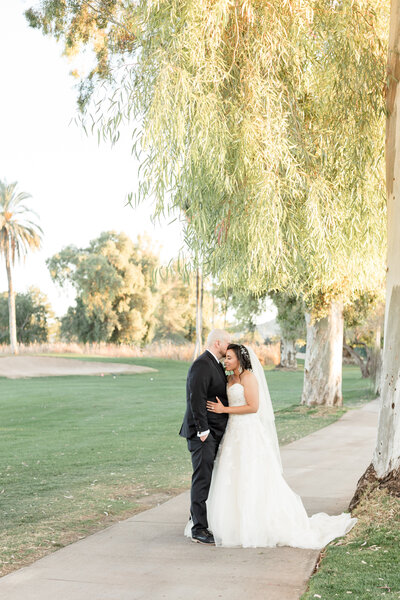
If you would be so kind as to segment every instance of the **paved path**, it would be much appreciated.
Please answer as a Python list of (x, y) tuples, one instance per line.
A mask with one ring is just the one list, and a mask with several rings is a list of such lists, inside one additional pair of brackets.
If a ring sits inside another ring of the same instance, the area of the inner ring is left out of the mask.
[[(224, 549), (194, 544), (182, 536), (188, 510), (188, 493), (184, 493), (160, 506), (142, 513), (70, 545), (22, 569), (0, 579), (0, 599), (5, 600), (115, 600), (221, 600), (297, 600), (304, 591), (319, 555), (319, 551), (282, 547), (271, 549)], [(336, 514), (346, 509), (358, 479), (370, 461), (375, 443), (378, 408), (377, 400), (360, 409), (348, 412), (339, 421), (281, 449), (286, 479), (302, 497), (309, 514), (320, 511)]]

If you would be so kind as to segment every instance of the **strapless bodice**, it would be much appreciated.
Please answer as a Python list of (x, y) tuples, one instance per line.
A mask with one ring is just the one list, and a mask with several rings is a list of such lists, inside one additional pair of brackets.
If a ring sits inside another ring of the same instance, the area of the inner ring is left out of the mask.
[(242, 384), (238, 383), (235, 383), (227, 387), (227, 395), (229, 403), (229, 406), (241, 406), (247, 404), (244, 396), (244, 389)]

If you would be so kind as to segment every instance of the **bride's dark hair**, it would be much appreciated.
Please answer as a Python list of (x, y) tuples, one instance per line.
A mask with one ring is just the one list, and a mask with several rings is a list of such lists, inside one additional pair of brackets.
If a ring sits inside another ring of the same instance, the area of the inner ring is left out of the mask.
[(247, 370), (252, 371), (250, 356), (246, 347), (242, 345), (233, 343), (228, 345), (227, 350), (231, 349), (234, 351), (239, 363), (243, 370)]

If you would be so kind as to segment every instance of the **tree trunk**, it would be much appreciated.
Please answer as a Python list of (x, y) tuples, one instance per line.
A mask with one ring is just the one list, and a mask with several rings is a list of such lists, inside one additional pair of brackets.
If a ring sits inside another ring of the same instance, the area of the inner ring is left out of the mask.
[(386, 154), (387, 221), (388, 243), (387, 257), (386, 306), (381, 384), (381, 402), (377, 440), (372, 462), (360, 479), (350, 506), (355, 507), (365, 491), (377, 486), (386, 488), (395, 495), (400, 496), (400, 372), (399, 368), (400, 354), (400, 262), (398, 258), (400, 254), (400, 163), (396, 147), (400, 147), (400, 88), (398, 84), (400, 77), (400, 0), (392, 0), (391, 4), (387, 77), (388, 86), (387, 93)]
[(400, 165), (397, 149), (400, 145), (399, 117), (400, 103), (400, 89), (397, 83), (400, 77), (400, 0), (391, 0), (388, 65), (388, 86), (387, 101), (388, 117), (386, 125), (386, 177), (388, 249), (387, 253), (386, 308), (381, 385), (382, 389), (377, 442), (373, 460), (373, 464), (378, 478), (384, 477), (400, 466), (400, 373), (399, 369), (400, 347), (400, 210), (399, 202), (400, 194)]
[(281, 340), (281, 356), (280, 363), (279, 367), (284, 368), (297, 369), (297, 362), (296, 355), (295, 340), (291, 340), (283, 338)]
[(380, 396), (381, 390), (381, 383), (382, 361), (381, 338), (381, 326), (379, 323), (376, 328), (375, 335), (374, 343), (371, 354), (370, 367), (370, 375), (374, 389), (375, 396)]
[[(388, 277), (387, 295), (388, 301), (388, 308), (387, 312), (381, 383), (382, 387), (377, 443), (374, 454), (373, 463), (378, 478), (384, 477), (400, 466), (400, 373), (399, 369), (400, 353), (400, 267), (394, 264), (392, 270), (397, 270), (398, 279), (395, 285), (393, 275)], [(400, 227), (400, 212), (396, 206), (398, 222)]]
[(224, 313), (224, 324), (223, 326), (224, 330), (226, 329), (227, 321), (228, 302), (228, 298), (225, 298)]
[(381, 328), (380, 324), (377, 328), (376, 332), (374, 350), (374, 370), (375, 382), (374, 380), (375, 385), (374, 390), (376, 395), (380, 397), (381, 391), (381, 386), (382, 364), (381, 336)]
[(211, 328), (214, 329), (215, 327), (215, 294), (214, 287), (213, 285), (212, 292), (212, 313), (211, 324)]
[(203, 310), (204, 288), (204, 280), (202, 271), (200, 271), (200, 303), (199, 324), (199, 333), (200, 345), (200, 349), (202, 352), (203, 344)]
[(400, 164), (397, 152), (397, 145), (400, 149), (399, 113), (400, 107), (400, 89), (397, 83), (400, 77), (400, 0), (392, 0), (391, 5), (388, 63), (388, 84), (387, 103), (388, 113), (386, 137), (386, 176), (387, 198), (387, 225), (388, 237), (386, 295), (386, 305), (384, 343), (381, 384), (382, 388), (377, 444), (373, 460), (373, 465), (379, 478), (386, 476), (400, 466), (400, 374), (399, 370), (400, 346), (400, 210), (399, 202), (400, 194)]
[(369, 366), (371, 361), (367, 351), (367, 357), (365, 362), (362, 357), (356, 352), (353, 347), (343, 342), (343, 347), (350, 355), (355, 361), (360, 368), (361, 372), (363, 378), (369, 378), (370, 374)]
[(336, 301), (331, 304), (330, 315), (312, 323), (310, 314), (306, 313), (307, 335), (307, 341), (304, 371), (304, 382), (301, 403), (310, 406), (318, 405), (337, 406), (342, 406), (342, 353), (344, 320), (343, 315), (343, 305), (341, 301)]
[(203, 297), (203, 279), (201, 270), (198, 267), (196, 275), (196, 339), (193, 360), (194, 360), (201, 354), (202, 350), (202, 319)]
[(10, 252), (9, 245), (7, 239), (5, 246), (6, 250), (5, 254), (6, 266), (8, 282), (8, 296), (9, 318), (9, 325), (10, 339), (11, 351), (14, 355), (18, 355), (18, 348), (16, 332), (16, 321), (15, 298), (15, 294), (13, 288), (10, 259)]

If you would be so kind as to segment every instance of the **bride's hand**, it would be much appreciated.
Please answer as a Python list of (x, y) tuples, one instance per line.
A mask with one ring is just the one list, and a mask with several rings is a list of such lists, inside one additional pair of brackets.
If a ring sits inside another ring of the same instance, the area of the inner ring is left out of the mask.
[(217, 402), (215, 402), (207, 401), (207, 409), (208, 411), (220, 414), (224, 412), (225, 407), (224, 406), (218, 397), (216, 397)]

